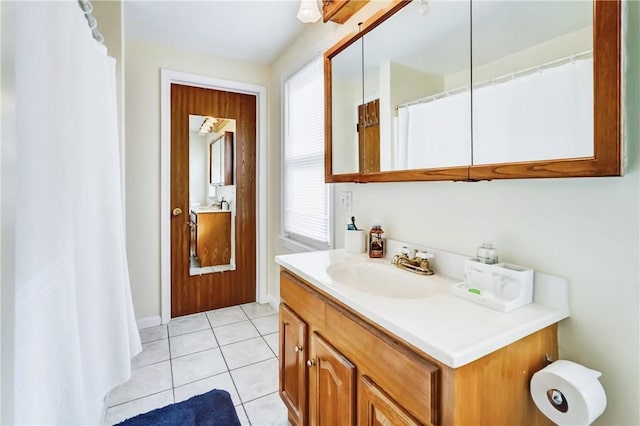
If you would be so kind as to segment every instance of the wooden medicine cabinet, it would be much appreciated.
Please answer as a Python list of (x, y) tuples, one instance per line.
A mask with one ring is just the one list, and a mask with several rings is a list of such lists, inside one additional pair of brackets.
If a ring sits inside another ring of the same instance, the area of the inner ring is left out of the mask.
[[(621, 0), (531, 2), (431, 2), (427, 14), (420, 13), (420, 1), (396, 0), (359, 27), (358, 32), (345, 38), (325, 53), (325, 173), (327, 182), (367, 182), (577, 177), (618, 176), (622, 174), (621, 117)], [(376, 140), (359, 134), (362, 106), (376, 104)], [(367, 166), (375, 157), (375, 167)]]

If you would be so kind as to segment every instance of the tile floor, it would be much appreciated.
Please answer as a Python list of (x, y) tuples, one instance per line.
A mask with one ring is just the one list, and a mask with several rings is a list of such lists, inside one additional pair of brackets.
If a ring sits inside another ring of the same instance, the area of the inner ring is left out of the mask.
[(113, 390), (109, 396), (105, 418), (105, 425), (112, 425), (135, 415), (176, 402), (182, 401), (213, 389), (223, 389), (229, 392), (242, 425), (266, 426), (287, 425), (287, 411), (278, 394), (278, 312), (267, 304), (251, 303), (173, 319), (167, 326), (158, 326), (140, 330), (144, 350), (133, 359), (132, 378), (126, 383)]

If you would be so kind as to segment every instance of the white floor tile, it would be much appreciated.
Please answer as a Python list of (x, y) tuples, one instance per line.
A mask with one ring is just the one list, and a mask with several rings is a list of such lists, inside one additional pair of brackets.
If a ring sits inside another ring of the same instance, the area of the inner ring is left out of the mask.
[(202, 330), (210, 328), (209, 322), (205, 314), (197, 314), (174, 319), (168, 324), (169, 336), (171, 337)]
[(270, 334), (264, 335), (263, 336), (263, 337), (269, 346), (276, 356), (277, 357), (279, 357), (279, 334), (278, 332)]
[(232, 306), (234, 307), (225, 308), (207, 312), (207, 316), (212, 326), (212, 327), (216, 327), (230, 324), (248, 320), (248, 318), (242, 309), (238, 306)]
[(145, 343), (157, 340), (166, 339), (168, 338), (167, 327), (166, 325), (157, 326), (141, 329), (139, 330), (140, 336), (142, 343)]
[(250, 321), (243, 321), (243, 322), (214, 328), (214, 333), (220, 346), (245, 340), (259, 336), (259, 333)]
[[(234, 407), (236, 408), (236, 412), (238, 416), (241, 426), (251, 426), (251, 424), (248, 419), (244, 409), (242, 405), (241, 405)], [(258, 424), (255, 425), (258, 426)]]
[(263, 335), (277, 332), (279, 328), (279, 318), (278, 314), (273, 314), (275, 315), (270, 315), (253, 319), (252, 320), (253, 324), (258, 330), (261, 335)]
[(171, 358), (174, 358), (217, 347), (217, 344), (211, 329), (207, 329), (191, 333), (185, 334), (170, 338)]
[(169, 358), (169, 348), (168, 339), (163, 339), (142, 344), (142, 352), (132, 359), (132, 366), (136, 368), (155, 363), (168, 360)]
[(151, 411), (155, 409), (163, 407), (174, 402), (172, 389), (162, 392), (112, 407), (107, 409), (104, 422), (105, 425), (114, 425), (134, 416)]
[(109, 402), (110, 406), (116, 405), (163, 391), (172, 388), (171, 373), (171, 366), (168, 360), (158, 363), (149, 365), (138, 368), (132, 370), (132, 378), (127, 382), (113, 390), (110, 395)]
[(280, 397), (278, 392), (276, 392), (243, 404), (251, 424), (255, 425), (287, 426), (288, 422), (288, 417), (286, 408)]
[(278, 384), (278, 360), (274, 358), (269, 360), (254, 364), (231, 371), (231, 375), (238, 390), (239, 395), (243, 403), (269, 394), (278, 391), (279, 382)]
[(181, 357), (172, 359), (171, 362), (173, 370), (173, 378), (174, 386), (179, 386), (227, 371), (227, 368), (219, 348), (216, 348)]
[(255, 338), (232, 344), (220, 347), (229, 369), (234, 369), (269, 359), (275, 357), (269, 347), (261, 337)]
[(241, 404), (241, 401), (229, 373), (225, 372), (217, 375), (200, 380), (175, 388), (174, 393), (176, 402), (183, 401), (193, 396), (205, 393), (214, 389), (225, 390), (229, 393), (233, 402), (236, 406)]
[(259, 304), (254, 302), (251, 303), (240, 305), (241, 307), (250, 319), (275, 314), (278, 312), (268, 303), (264, 304)]

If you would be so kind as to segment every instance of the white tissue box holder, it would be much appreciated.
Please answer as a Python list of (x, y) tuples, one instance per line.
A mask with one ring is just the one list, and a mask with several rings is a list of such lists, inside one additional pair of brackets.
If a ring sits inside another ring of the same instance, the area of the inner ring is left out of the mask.
[(533, 296), (533, 269), (507, 263), (487, 264), (481, 263), (474, 259), (466, 259), (465, 264), (465, 281), (451, 285), (452, 294), (468, 300), (502, 312), (509, 312), (532, 302)]

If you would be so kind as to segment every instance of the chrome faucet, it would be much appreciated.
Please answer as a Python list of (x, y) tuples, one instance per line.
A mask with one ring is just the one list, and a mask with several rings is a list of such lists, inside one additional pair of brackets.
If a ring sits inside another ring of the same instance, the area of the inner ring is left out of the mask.
[(411, 250), (407, 247), (403, 246), (400, 254), (395, 255), (392, 260), (392, 263), (397, 267), (422, 275), (432, 275), (435, 273), (430, 269), (429, 259), (433, 259), (433, 254), (415, 249)]

